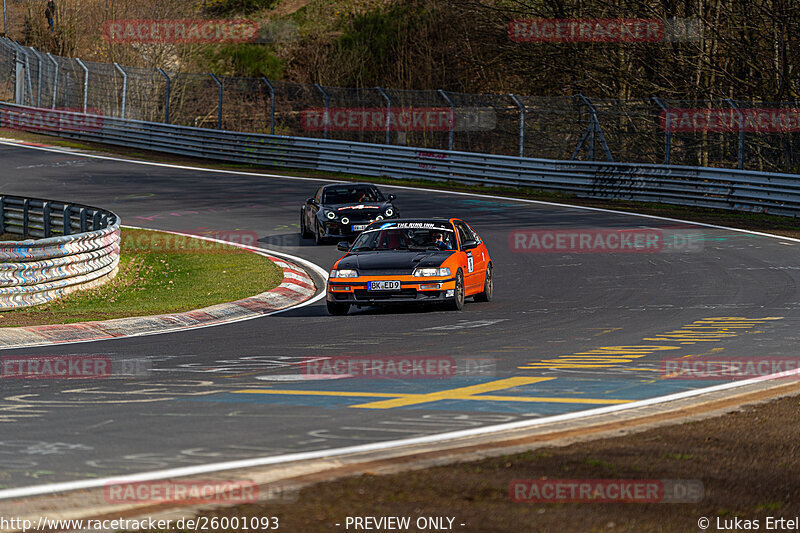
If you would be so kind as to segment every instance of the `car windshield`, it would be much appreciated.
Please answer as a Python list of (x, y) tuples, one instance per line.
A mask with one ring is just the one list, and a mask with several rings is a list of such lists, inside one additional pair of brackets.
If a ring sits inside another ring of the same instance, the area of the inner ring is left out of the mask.
[(368, 186), (357, 185), (355, 186), (344, 186), (330, 187), (324, 190), (323, 201), (324, 204), (341, 204), (367, 202), (380, 202), (384, 201), (383, 195), (377, 188)]
[(453, 250), (455, 241), (454, 231), (445, 229), (409, 229), (388, 228), (367, 231), (358, 236), (350, 251), (414, 250)]

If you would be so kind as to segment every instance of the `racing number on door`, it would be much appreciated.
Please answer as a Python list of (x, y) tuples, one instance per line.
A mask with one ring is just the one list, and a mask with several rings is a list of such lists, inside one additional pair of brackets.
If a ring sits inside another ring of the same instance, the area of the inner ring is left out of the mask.
[(468, 273), (473, 273), (474, 269), (474, 263), (473, 256), (472, 252), (467, 252), (467, 261)]

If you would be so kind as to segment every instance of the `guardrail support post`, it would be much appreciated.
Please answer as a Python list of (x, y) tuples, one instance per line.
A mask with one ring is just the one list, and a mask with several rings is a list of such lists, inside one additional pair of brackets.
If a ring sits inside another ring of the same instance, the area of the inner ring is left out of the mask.
[(123, 75), (123, 85), (122, 94), (121, 111), (120, 118), (125, 120), (126, 116), (126, 110), (128, 82), (128, 78), (127, 74), (123, 68), (116, 62), (112, 64), (116, 67), (116, 69)]
[(664, 164), (669, 166), (671, 157), (671, 137), (672, 133), (668, 115), (668, 110), (660, 98), (653, 96), (652, 99), (662, 110), (665, 116), (664, 125), (665, 134), (664, 153)]
[(53, 84), (53, 92), (52, 103), (51, 108), (55, 110), (57, 98), (58, 81), (59, 67), (58, 63), (49, 52), (47, 55), (50, 60), (54, 65), (55, 69)]
[(83, 63), (81, 59), (77, 58), (74, 60), (83, 68), (85, 73), (84, 82), (84, 89), (83, 112), (87, 114), (88, 104), (89, 77), (89, 70), (87, 66)]
[(6, 233), (5, 232), (5, 216), (4, 201), (4, 197), (0, 195), (0, 234)]
[(223, 85), (216, 75), (209, 73), (210, 77), (218, 84), (218, 103), (217, 124), (217, 128), (215, 129), (222, 130), (222, 118), (223, 96)]
[(96, 231), (100, 229), (102, 229), (101, 224), (101, 215), (100, 211), (95, 211), (93, 216), (92, 219), (92, 231)]
[(44, 238), (49, 238), (51, 235), (51, 217), (50, 219), (51, 211), (51, 206), (50, 202), (44, 202), (43, 207), (43, 222)]
[(324, 126), (323, 136), (324, 140), (328, 138), (328, 130), (330, 117), (329, 116), (329, 104), (330, 98), (327, 92), (323, 88), (320, 84), (315, 84), (315, 86), (320, 92), (323, 96), (324, 105), (323, 128)]
[(385, 144), (391, 144), (391, 118), (392, 102), (390, 98), (386, 92), (380, 87), (376, 87), (376, 89), (382, 96), (386, 102), (387, 106), (386, 121)]
[(71, 204), (65, 204), (63, 208), (63, 235), (71, 235)]
[(438, 92), (443, 98), (449, 106), (451, 111), (450, 116), (449, 126), (449, 130), (448, 149), (453, 152), (454, 149), (454, 135), (455, 117), (455, 113), (454, 104), (450, 97), (446, 94), (444, 90), (439, 89)]
[(30, 200), (26, 198), (23, 201), (23, 240), (28, 238), (29, 228), (29, 218)]
[(79, 211), (80, 215), (80, 233), (84, 233), (88, 231), (88, 223), (87, 210), (85, 207), (81, 207)]
[(520, 110), (520, 120), (519, 139), (519, 157), (524, 157), (525, 128), (526, 118), (526, 109), (517, 96), (513, 94), (509, 94), (510, 97), (519, 108)]
[(164, 123), (169, 125), (170, 121), (170, 107), (171, 85), (171, 79), (163, 69), (159, 67), (157, 69), (160, 74), (165, 78), (166, 82), (165, 96), (164, 111)]
[(265, 84), (268, 88), (270, 92), (270, 134), (273, 135), (275, 134), (275, 93), (274, 88), (270, 81), (265, 77), (260, 78)]
[(743, 169), (745, 145), (745, 131), (744, 116), (735, 102), (731, 98), (726, 98), (725, 101), (729, 105), (736, 111), (739, 119), (739, 134), (738, 139), (737, 162), (737, 169)]

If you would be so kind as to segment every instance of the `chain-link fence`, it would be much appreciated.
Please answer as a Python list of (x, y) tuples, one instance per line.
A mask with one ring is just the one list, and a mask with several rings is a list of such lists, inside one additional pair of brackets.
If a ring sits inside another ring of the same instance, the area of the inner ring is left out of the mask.
[(686, 101), (657, 98), (616, 100), (590, 98), (580, 94), (568, 97), (543, 97), (505, 94), (470, 94), (431, 90), (416, 91), (376, 88), (339, 88), (254, 78), (229, 77), (87, 62), (47, 54), (0, 38), (0, 98), (36, 107), (84, 110), (93, 114), (225, 130), (344, 140), (562, 160), (597, 160), (743, 168), (762, 171), (800, 172), (800, 102), (747, 102), (727, 100)]

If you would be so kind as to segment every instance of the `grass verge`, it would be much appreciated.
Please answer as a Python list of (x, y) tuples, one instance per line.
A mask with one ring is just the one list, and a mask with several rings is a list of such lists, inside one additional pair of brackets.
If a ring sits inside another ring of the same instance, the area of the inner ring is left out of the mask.
[(220, 303), (242, 299), (274, 288), (282, 282), (282, 271), (266, 257), (235, 247), (188, 238), (179, 238), (167, 233), (143, 230), (123, 229), (119, 275), (110, 282), (93, 290), (76, 293), (50, 303), (31, 308), (0, 312), (0, 327), (26, 326), (87, 321), (188, 311)]

